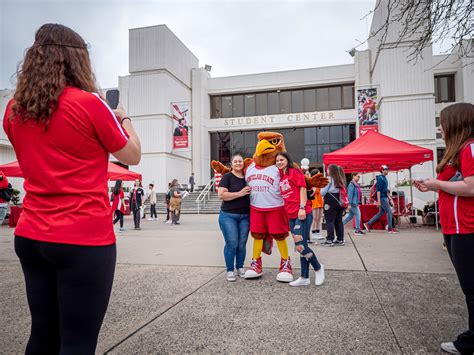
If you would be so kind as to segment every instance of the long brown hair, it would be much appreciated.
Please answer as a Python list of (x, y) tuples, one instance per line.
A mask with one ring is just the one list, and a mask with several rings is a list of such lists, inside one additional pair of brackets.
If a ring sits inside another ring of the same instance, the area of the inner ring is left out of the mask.
[(66, 86), (73, 86), (88, 92), (97, 92), (94, 75), (92, 69), (86, 42), (74, 30), (59, 24), (44, 24), (36, 31), (34, 43), (26, 52), (23, 62), (17, 71), (17, 85), (14, 96), (13, 115), (19, 115), (22, 122), (30, 120), (48, 125), (51, 116), (57, 108), (59, 96)]
[(456, 169), (460, 169), (459, 156), (460, 151), (465, 144), (465, 143), (474, 138), (474, 105), (467, 103), (457, 103), (444, 108), (440, 113), (440, 123), (444, 133), (444, 138), (446, 145), (446, 152), (435, 170), (439, 173), (445, 168), (447, 164), (452, 164)]
[(343, 168), (339, 166), (334, 164), (330, 164), (328, 167), (329, 176), (332, 178), (337, 188), (341, 188), (345, 186), (345, 178)]

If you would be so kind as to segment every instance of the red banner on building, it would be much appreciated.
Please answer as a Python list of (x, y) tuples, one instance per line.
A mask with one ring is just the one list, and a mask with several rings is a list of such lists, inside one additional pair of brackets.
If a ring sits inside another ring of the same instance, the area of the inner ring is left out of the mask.
[(379, 108), (378, 101), (377, 88), (366, 88), (362, 89), (356, 89), (357, 97), (358, 116), (359, 132), (359, 136), (364, 135), (368, 131), (373, 131), (378, 132), (379, 120)]
[(189, 102), (181, 102), (179, 103), (171, 103), (171, 108), (173, 120), (173, 148), (188, 148), (189, 144), (189, 119), (190, 115), (189, 106)]

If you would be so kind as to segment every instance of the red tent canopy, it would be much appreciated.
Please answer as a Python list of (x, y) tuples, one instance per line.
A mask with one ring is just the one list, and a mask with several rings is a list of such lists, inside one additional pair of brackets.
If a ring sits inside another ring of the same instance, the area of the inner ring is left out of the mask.
[[(142, 178), (141, 174), (135, 173), (109, 161), (108, 166), (108, 179), (113, 180), (118, 180), (118, 179), (126, 181), (132, 181), (137, 179), (141, 180)], [(19, 165), (17, 161), (15, 161), (4, 165), (0, 165), (0, 170), (8, 177), (23, 177), (23, 174)]]
[(414, 165), (433, 160), (433, 154), (432, 150), (407, 143), (373, 131), (369, 131), (343, 148), (323, 155), (323, 161), (326, 167), (330, 164), (336, 164), (344, 168), (345, 172), (365, 172), (378, 171), (381, 165), (388, 165), (391, 170), (398, 170), (407, 169)]

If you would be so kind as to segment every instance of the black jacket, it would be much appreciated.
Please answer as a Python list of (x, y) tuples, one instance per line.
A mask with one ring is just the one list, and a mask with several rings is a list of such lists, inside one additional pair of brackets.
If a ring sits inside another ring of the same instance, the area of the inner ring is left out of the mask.
[[(135, 187), (131, 189), (130, 196), (130, 202), (131, 210), (139, 210), (142, 205), (142, 203), (145, 194), (143, 188), (141, 187), (135, 188)], [(135, 202), (133, 198), (134, 194), (134, 190), (137, 189), (136, 197), (136, 201)]]

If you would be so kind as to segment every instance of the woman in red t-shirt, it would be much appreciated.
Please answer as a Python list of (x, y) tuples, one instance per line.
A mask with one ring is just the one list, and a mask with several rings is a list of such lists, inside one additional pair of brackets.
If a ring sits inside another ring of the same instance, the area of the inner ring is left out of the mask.
[(310, 236), (311, 225), (313, 219), (312, 214), (311, 201), (307, 199), (306, 181), (302, 172), (294, 167), (294, 164), (290, 156), (287, 152), (281, 152), (276, 157), (276, 165), (280, 171), (280, 189), (281, 195), (284, 201), (285, 208), (289, 221), (289, 225), (295, 244), (296, 250), (300, 253), (301, 273), (301, 277), (296, 280), (289, 283), (290, 286), (306, 286), (310, 284), (309, 273), (309, 265), (311, 264), (316, 272), (315, 277), (315, 285), (322, 285), (324, 281), (324, 265), (320, 264), (314, 252), (308, 245), (308, 240)]
[(443, 109), (440, 114), (441, 133), (446, 144), (446, 151), (436, 170), (438, 174), (437, 179), (427, 179), (423, 181), (414, 181), (414, 185), (422, 192), (431, 191), (439, 191), (439, 205), (440, 221), (445, 242), (448, 252), (457, 274), (461, 287), (466, 299), (469, 318), (469, 330), (459, 335), (456, 341), (441, 344), (441, 348), (447, 352), (469, 354), (474, 353), (474, 204), (474, 105), (467, 103), (460, 103), (451, 105)]
[(112, 204), (111, 208), (112, 212), (115, 216), (113, 222), (114, 226), (120, 220), (120, 227), (119, 232), (123, 232), (126, 230), (123, 228), (124, 220), (125, 209), (124, 196), (124, 192), (122, 188), (122, 180), (117, 180), (114, 188), (111, 193), (111, 198)]
[(78, 34), (69, 28), (58, 24), (45, 24), (35, 33), (35, 41), (27, 51), (18, 76), (14, 98), (8, 103), (3, 122), (4, 129), (14, 149), (25, 180), (24, 186), (26, 194), (23, 201), (23, 210), (15, 231), (15, 250), (21, 262), (32, 321), (26, 353), (45, 354), (94, 354), (100, 329), (108, 304), (113, 281), (116, 258), (115, 236), (110, 218), (110, 203), (107, 184), (107, 169), (110, 152), (118, 160), (127, 165), (136, 165), (140, 160), (140, 142), (128, 117), (122, 109), (112, 111), (97, 93), (86, 43)]

